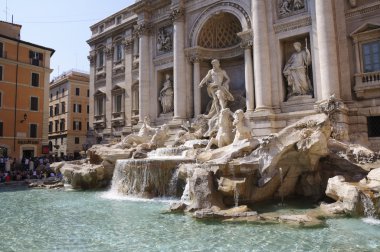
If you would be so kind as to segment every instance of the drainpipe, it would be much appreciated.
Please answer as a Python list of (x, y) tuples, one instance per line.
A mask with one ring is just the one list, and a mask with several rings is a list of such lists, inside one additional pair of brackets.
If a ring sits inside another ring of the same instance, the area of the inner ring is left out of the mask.
[(16, 126), (17, 106), (18, 88), (18, 72), (19, 62), (18, 64), (19, 58), (19, 40), (17, 43), (17, 47), (16, 62), (17, 60), (16, 67), (16, 77), (15, 81), (16, 87), (15, 95), (14, 112), (14, 146), (14, 150), (12, 151), (16, 152)]

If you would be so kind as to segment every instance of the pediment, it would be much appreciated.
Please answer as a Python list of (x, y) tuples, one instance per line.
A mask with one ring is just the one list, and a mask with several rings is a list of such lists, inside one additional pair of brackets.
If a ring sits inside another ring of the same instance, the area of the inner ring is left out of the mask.
[(368, 32), (374, 30), (380, 29), (380, 24), (368, 23), (364, 23), (366, 24), (363, 24), (353, 31), (350, 35), (352, 37), (359, 34), (366, 32)]
[(105, 88), (100, 88), (96, 90), (94, 94), (95, 95), (105, 95), (106, 93)]

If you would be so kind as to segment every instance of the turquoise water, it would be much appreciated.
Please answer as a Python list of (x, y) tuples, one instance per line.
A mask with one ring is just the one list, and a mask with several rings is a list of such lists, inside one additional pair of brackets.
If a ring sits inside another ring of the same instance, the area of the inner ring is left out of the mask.
[(147, 201), (137, 201), (130, 198), (118, 198), (106, 192), (96, 192), (45, 190), (25, 190), (7, 191), (1, 190), (0, 195), (0, 251), (380, 251), (380, 224), (373, 221), (369, 224), (361, 219), (340, 219), (328, 220), (325, 228), (295, 228), (284, 225), (224, 224), (216, 222), (203, 222), (197, 221), (186, 215), (170, 214), (164, 213), (168, 207), (168, 202), (155, 200)]

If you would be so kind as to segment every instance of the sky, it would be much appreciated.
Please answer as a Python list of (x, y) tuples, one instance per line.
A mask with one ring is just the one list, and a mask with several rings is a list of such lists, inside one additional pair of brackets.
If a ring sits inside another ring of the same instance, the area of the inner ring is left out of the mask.
[(89, 54), (89, 47), (86, 41), (90, 38), (91, 34), (89, 27), (101, 20), (117, 12), (134, 3), (136, 0), (0, 0), (0, 20), (11, 22), (13, 14), (13, 22), (22, 25), (21, 34), (21, 39), (33, 43), (46, 47), (53, 48), (55, 52), (51, 60), (51, 68), (54, 70), (51, 75), (51, 79), (71, 69), (76, 69), (89, 72), (89, 62), (87, 58)]

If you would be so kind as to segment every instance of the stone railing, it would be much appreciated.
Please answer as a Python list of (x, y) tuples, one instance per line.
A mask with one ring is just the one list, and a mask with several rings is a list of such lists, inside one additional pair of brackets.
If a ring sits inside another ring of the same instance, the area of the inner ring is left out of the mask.
[(112, 126), (124, 126), (125, 122), (125, 116), (124, 112), (113, 112), (112, 114), (112, 118), (111, 120)]
[(94, 121), (93, 123), (95, 128), (101, 128), (105, 127), (105, 115), (95, 115), (94, 117)]
[(374, 91), (377, 89), (380, 91), (380, 71), (376, 72), (363, 73), (355, 74), (355, 86), (354, 90), (355, 90), (357, 96), (361, 98), (371, 98), (380, 96), (380, 92), (377, 92)]

